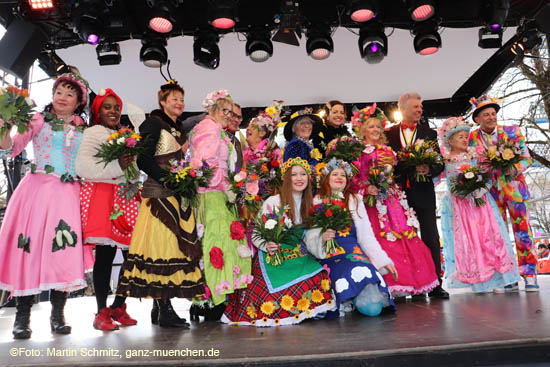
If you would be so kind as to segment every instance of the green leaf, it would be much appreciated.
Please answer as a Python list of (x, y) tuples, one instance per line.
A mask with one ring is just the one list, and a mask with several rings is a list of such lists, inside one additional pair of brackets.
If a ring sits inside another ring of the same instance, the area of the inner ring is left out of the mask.
[(24, 251), (25, 252), (30, 253), (30, 237), (24, 237), (22, 233), (21, 233), (18, 238), (18, 248), (22, 248)]
[(32, 163), (31, 166), (31, 173), (35, 173), (36, 172), (36, 168), (37, 168), (36, 164)]
[(113, 211), (110, 215), (109, 219), (112, 220), (116, 220), (116, 219), (124, 214), (124, 211), (121, 209), (120, 208), (118, 204), (115, 204), (115, 207)]
[(45, 165), (44, 169), (47, 175), (48, 174), (49, 174), (55, 171), (54, 167), (50, 165)]

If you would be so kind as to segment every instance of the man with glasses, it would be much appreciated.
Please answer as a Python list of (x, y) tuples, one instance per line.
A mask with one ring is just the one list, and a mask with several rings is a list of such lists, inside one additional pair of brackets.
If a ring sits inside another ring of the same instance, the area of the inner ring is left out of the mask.
[(242, 121), (242, 113), (241, 106), (235, 102), (233, 105), (232, 111), (228, 111), (224, 110), (224, 114), (229, 117), (229, 123), (227, 127), (226, 126), (226, 131), (235, 149), (236, 155), (235, 165), (234, 168), (235, 172), (240, 171), (243, 166), (243, 158), (242, 145), (240, 141), (236, 137), (236, 133), (239, 129), (240, 124)]

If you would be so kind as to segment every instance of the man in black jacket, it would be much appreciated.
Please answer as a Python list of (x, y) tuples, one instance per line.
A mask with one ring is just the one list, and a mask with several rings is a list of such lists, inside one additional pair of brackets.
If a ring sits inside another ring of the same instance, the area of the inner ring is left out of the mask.
[[(408, 167), (399, 162), (395, 171), (397, 177), (396, 181), (402, 186), (406, 193), (409, 205), (415, 210), (420, 224), (420, 235), (422, 240), (430, 249), (440, 285), (429, 293), (429, 297), (448, 299), (449, 295), (441, 286), (441, 266), (440, 243), (436, 220), (436, 203), (434, 185), (431, 177), (436, 177), (444, 170), (444, 165), (440, 164), (432, 166), (424, 165), (413, 167)], [(423, 110), (420, 94), (412, 92), (403, 94), (399, 99), (398, 106), (403, 116), (402, 122), (398, 125), (392, 126), (387, 132), (389, 144), (396, 153), (419, 140), (438, 140), (436, 131), (423, 124), (419, 124)], [(429, 178), (424, 182), (416, 182), (415, 173)]]

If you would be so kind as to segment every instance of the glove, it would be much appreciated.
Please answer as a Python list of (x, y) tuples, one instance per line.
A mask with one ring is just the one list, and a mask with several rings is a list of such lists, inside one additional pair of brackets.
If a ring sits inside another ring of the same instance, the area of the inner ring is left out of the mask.
[(228, 187), (224, 192), (227, 197), (229, 202), (231, 203), (235, 203), (236, 199), (236, 194)]

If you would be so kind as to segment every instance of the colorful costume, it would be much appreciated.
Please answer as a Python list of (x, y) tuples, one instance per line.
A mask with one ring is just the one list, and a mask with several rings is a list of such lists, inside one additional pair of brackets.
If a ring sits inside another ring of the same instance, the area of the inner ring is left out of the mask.
[[(243, 151), (243, 155), (245, 163), (265, 157), (267, 157), (267, 146), (270, 141), (266, 138), (261, 141), (255, 148), (251, 148), (250, 146), (246, 146)], [(272, 151), (276, 155), (275, 159), (280, 160), (280, 149), (277, 148)]]
[(77, 126), (65, 124), (52, 113), (38, 114), (33, 115), (29, 130), (15, 136), (12, 149), (3, 152), (15, 158), (32, 139), (36, 162), (32, 166), (31, 173), (26, 175), (16, 189), (9, 202), (0, 232), (0, 288), (10, 291), (13, 296), (24, 296), (38, 294), (45, 290), (54, 289), (67, 292), (86, 287), (83, 270), (90, 267), (93, 261), (91, 255), (84, 260), (82, 243), (79, 194), (80, 184), (74, 181), (76, 176), (74, 166), (76, 154), (82, 138), (83, 119), (74, 115), (74, 122)]
[(532, 163), (529, 153), (525, 144), (525, 139), (517, 126), (503, 126), (497, 125), (496, 129), (496, 134), (493, 134), (489, 142), (485, 134), (481, 133), (480, 129), (473, 130), (470, 134), (470, 146), (475, 147), (482, 147), (486, 149), (491, 145), (495, 144), (499, 141), (508, 140), (517, 143), (521, 149), (523, 159), (515, 166), (519, 175), (512, 181), (506, 181), (502, 172), (495, 172), (493, 179), (493, 185), (490, 191), (498, 206), (504, 221), (507, 222), (506, 209), (510, 216), (515, 239), (519, 269), (522, 276), (534, 276), (536, 273), (536, 267), (537, 261), (532, 250), (532, 238), (531, 227), (529, 223), (527, 214), (528, 206), (528, 200), (530, 196), (523, 173)]
[(148, 297), (165, 300), (173, 297), (190, 298), (205, 293), (204, 282), (199, 266), (202, 253), (196, 229), (195, 219), (192, 208), (183, 206), (182, 198), (163, 186), (160, 182), (164, 174), (163, 168), (167, 170), (171, 159), (182, 159), (183, 154), (180, 144), (184, 139), (178, 126), (161, 110), (155, 110), (140, 127), (140, 132), (146, 144), (145, 152), (139, 155), (137, 161), (139, 168), (147, 174), (148, 178), (143, 185), (142, 196), (143, 200), (140, 206), (127, 260), (122, 269), (123, 274), (116, 293), (126, 296), (137, 297)]
[[(308, 252), (320, 252), (308, 244), (306, 249), (303, 241), (304, 229), (294, 228), (292, 232), (292, 241), (281, 244), (284, 260), (283, 264), (275, 267), (266, 261), (266, 244), (255, 238), (254, 243), (259, 250), (253, 260), (252, 275), (253, 279), (248, 288), (237, 290), (230, 298), (229, 303), (222, 318), (222, 322), (241, 325), (264, 326), (275, 326), (297, 324), (305, 320), (335, 308), (328, 275), (326, 271)], [(275, 208), (280, 206), (280, 196), (276, 195), (268, 198), (264, 203), (262, 209), (263, 214), (268, 212), (268, 206)], [(301, 201), (301, 193), (294, 196), (295, 207), (300, 209)], [(294, 223), (301, 223), (298, 210)]]
[(314, 169), (319, 160), (312, 156), (313, 144), (309, 141), (307, 141), (299, 137), (295, 136), (288, 142), (284, 149), (283, 162), (291, 158), (296, 158), (298, 157), (306, 160), (310, 165)]
[[(398, 273), (398, 278), (396, 282), (389, 274), (383, 275), (393, 296), (401, 296), (425, 293), (430, 291), (439, 285), (433, 260), (429, 249), (418, 236), (414, 227), (419, 226), (414, 210), (409, 207), (406, 194), (395, 184), (388, 191), (387, 197), (377, 197), (375, 207), (365, 206), (374, 232), (382, 248), (393, 261)], [(368, 188), (363, 183), (367, 178), (368, 172), (373, 166), (396, 165), (396, 156), (394, 152), (389, 146), (381, 145), (368, 145), (360, 157), (359, 172), (353, 179), (354, 188), (365, 196)]]
[[(227, 176), (228, 172), (228, 158), (232, 144), (220, 125), (207, 117), (196, 126), (190, 136), (189, 145), (192, 158), (206, 161), (210, 167), (215, 169), (208, 188), (199, 188), (200, 202), (198, 221), (200, 225), (204, 226), (204, 236), (202, 240), (202, 248), (206, 283), (211, 291), (213, 304), (218, 305), (224, 302), (227, 294), (231, 294), (237, 289), (246, 287), (248, 283), (251, 269), (251, 254), (247, 246), (240, 240), (234, 240), (230, 235), (231, 224), (238, 218), (229, 211), (226, 205), (227, 199), (225, 193), (228, 188)], [(238, 251), (239, 248), (246, 248), (248, 252)]]

